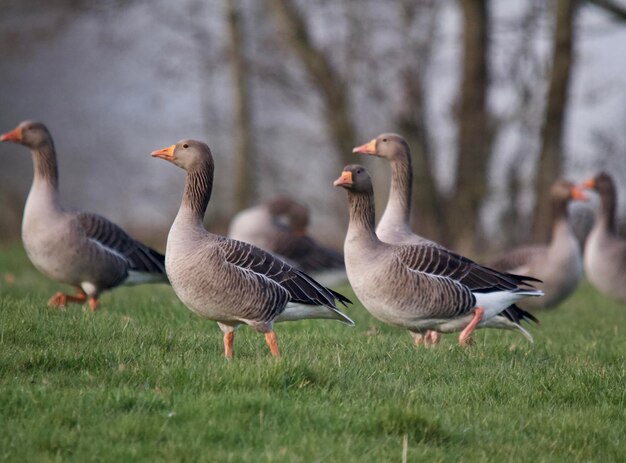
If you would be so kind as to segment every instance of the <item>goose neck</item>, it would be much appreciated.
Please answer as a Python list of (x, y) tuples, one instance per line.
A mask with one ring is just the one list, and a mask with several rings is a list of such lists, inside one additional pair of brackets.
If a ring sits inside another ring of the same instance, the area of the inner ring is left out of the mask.
[(179, 216), (189, 219), (201, 224), (212, 193), (213, 177), (213, 166), (209, 163), (189, 169), (187, 174), (183, 197), (179, 211)]
[(388, 203), (381, 219), (381, 223), (392, 223), (397, 226), (409, 223), (409, 219), (411, 206), (412, 184), (412, 168), (410, 158), (406, 157), (391, 160), (391, 182)]
[(34, 177), (33, 181), (34, 185), (44, 185), (55, 192), (58, 188), (58, 172), (55, 149), (52, 140), (39, 147), (31, 150), (34, 168)]
[(373, 196), (372, 192), (366, 193), (359, 193), (350, 191), (349, 196), (350, 212), (348, 232), (348, 237), (355, 238), (365, 237), (369, 240), (378, 241), (375, 231), (375, 212)]
[(601, 206), (598, 217), (598, 223), (609, 231), (611, 232), (615, 232), (616, 226), (615, 214), (616, 208), (616, 200), (614, 192), (603, 192), (600, 196)]

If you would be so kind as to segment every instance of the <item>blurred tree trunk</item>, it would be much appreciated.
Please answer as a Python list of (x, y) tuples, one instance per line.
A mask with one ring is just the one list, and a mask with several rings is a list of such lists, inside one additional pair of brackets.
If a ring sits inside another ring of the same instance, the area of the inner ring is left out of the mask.
[[(413, 0), (405, 0), (400, 3), (402, 23), (402, 34), (407, 42), (404, 47), (411, 56), (404, 61), (401, 78), (401, 96), (400, 103), (395, 113), (395, 126), (398, 132), (403, 135), (411, 148), (413, 173), (412, 218), (413, 226), (417, 233), (436, 241), (444, 242), (448, 241), (443, 206), (443, 200), (437, 188), (430, 155), (431, 151), (429, 131), (426, 115), (427, 110), (425, 101), (423, 72), (429, 68), (430, 53), (433, 49), (436, 24), (436, 2), (417, 2)], [(428, 29), (425, 33), (421, 43), (412, 43), (411, 32), (417, 15), (429, 14)]]
[(458, 157), (455, 190), (455, 195), (447, 206), (448, 228), (451, 239), (449, 244), (455, 249), (461, 252), (471, 252), (476, 245), (480, 224), (480, 209), (487, 190), (487, 172), (491, 143), (490, 124), (487, 104), (489, 39), (490, 23), (488, 7), (488, 0), (460, 0), (463, 16), (463, 58), (458, 115), (458, 126), (457, 149)]
[(329, 57), (312, 42), (307, 26), (303, 18), (291, 0), (267, 0), (270, 10), (277, 20), (280, 28), (288, 44), (295, 52), (309, 76), (311, 82), (317, 89), (323, 98), (325, 122), (333, 144), (336, 149), (342, 164), (349, 164), (354, 162), (351, 152), (356, 143), (356, 133), (350, 109), (348, 90), (343, 79), (333, 67)]
[(245, 53), (245, 40), (240, 11), (237, 0), (226, 0), (226, 17), (228, 26), (229, 50), (229, 62), (231, 63), (233, 92), (234, 134), (234, 172), (235, 172), (233, 213), (251, 206), (254, 193), (253, 160), (253, 153), (250, 100), (248, 81), (248, 68)]
[(425, 121), (424, 97), (421, 77), (411, 69), (405, 69), (403, 77), (403, 97), (400, 109), (396, 115), (396, 123), (399, 133), (403, 135), (411, 147), (413, 172), (412, 217), (415, 229), (420, 235), (439, 241), (446, 242), (448, 238), (445, 225), (445, 217), (442, 205), (442, 199), (436, 186), (430, 154), (427, 127)]
[(550, 238), (551, 226), (551, 214), (549, 196), (550, 187), (556, 178), (561, 175), (563, 150), (563, 136), (573, 55), (574, 37), (573, 23), (578, 0), (556, 0), (554, 13), (555, 27), (553, 46), (552, 65), (542, 135), (542, 144), (537, 168), (536, 181), (536, 204), (533, 225), (533, 240), (538, 241), (546, 241)]

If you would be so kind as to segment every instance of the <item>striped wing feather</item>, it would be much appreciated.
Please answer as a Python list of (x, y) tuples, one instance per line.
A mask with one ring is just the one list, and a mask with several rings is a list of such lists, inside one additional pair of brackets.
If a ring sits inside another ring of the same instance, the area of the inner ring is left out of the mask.
[(271, 254), (259, 248), (246, 243), (224, 237), (218, 243), (224, 254), (226, 261), (233, 265), (249, 270), (266, 277), (279, 284), (289, 292), (292, 302), (310, 305), (323, 305), (329, 307), (336, 308), (335, 299), (343, 303), (350, 302), (347, 298), (320, 284), (303, 272), (298, 270)]
[(103, 217), (98, 215), (86, 212), (78, 212), (76, 217), (88, 238), (95, 240), (105, 247), (125, 257), (129, 265), (129, 269), (134, 271), (159, 274), (165, 275), (165, 259), (163, 255), (143, 244), (135, 240), (120, 227)]
[(424, 273), (452, 279), (466, 286), (472, 291), (478, 292), (513, 291), (519, 289), (520, 285), (532, 287), (531, 282), (540, 281), (534, 278), (499, 272), (490, 268), (481, 266), (471, 260), (440, 247), (432, 246), (409, 246), (400, 247), (400, 257), (403, 263), (413, 270)]

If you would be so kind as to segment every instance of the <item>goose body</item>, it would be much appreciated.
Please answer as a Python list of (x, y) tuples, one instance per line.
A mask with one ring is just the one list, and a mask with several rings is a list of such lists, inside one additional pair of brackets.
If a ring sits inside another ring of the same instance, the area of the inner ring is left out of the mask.
[(551, 196), (553, 215), (552, 235), (550, 243), (543, 245), (532, 245), (515, 248), (487, 262), (487, 266), (502, 271), (518, 274), (531, 274), (543, 281), (536, 286), (544, 291), (544, 297), (526, 300), (523, 304), (525, 308), (550, 308), (558, 305), (575, 291), (582, 276), (583, 266), (580, 245), (568, 220), (567, 206), (571, 200), (587, 200), (582, 191), (570, 182), (560, 179), (555, 182), (551, 190)]
[(350, 206), (350, 220), (344, 248), (348, 278), (358, 298), (373, 316), (388, 324), (405, 328), (414, 333), (424, 334), (429, 330), (444, 332), (462, 331), (459, 342), (467, 345), (475, 328), (500, 314), (512, 304), (527, 296), (541, 296), (541, 292), (530, 285), (535, 279), (495, 271), (481, 266), (468, 259), (442, 248), (428, 244), (412, 244), (395, 245), (379, 241), (374, 229), (374, 204), (371, 180), (368, 173), (361, 165), (347, 166), (335, 185), (347, 188)]
[[(446, 248), (413, 232), (410, 223), (413, 172), (410, 148), (405, 139), (398, 134), (386, 133), (379, 136), (365, 144), (353, 149), (353, 153), (380, 157), (387, 160), (391, 167), (391, 178), (388, 202), (381, 218), (376, 228), (376, 234), (380, 240), (386, 243), (427, 246), (432, 246), (446, 251)], [(528, 320), (539, 322), (533, 315), (514, 305), (505, 310), (502, 314), (489, 318), (482, 318), (478, 327), (517, 330), (532, 342), (532, 337), (529, 332), (520, 325), (520, 320)], [(412, 334), (416, 342), (437, 343), (439, 339), (437, 333), (427, 333), (426, 339), (422, 340), (419, 334)], [(512, 272), (524, 274), (527, 272)], [(470, 289), (478, 289), (472, 287), (470, 282)]]
[(252, 244), (279, 256), (306, 272), (312, 273), (318, 279), (326, 279), (330, 281), (345, 278), (345, 268), (343, 257), (339, 252), (322, 245), (306, 233), (309, 221), (309, 211), (305, 206), (285, 196), (277, 196), (257, 206), (252, 207), (238, 213), (233, 219), (229, 227), (228, 236), (234, 239)]
[(79, 291), (75, 297), (58, 292), (48, 303), (53, 306), (63, 306), (68, 302), (79, 302), (88, 301), (92, 310), (97, 309), (100, 293), (122, 284), (167, 282), (164, 264), (164, 256), (130, 237), (123, 229), (103, 217), (88, 212), (64, 208), (59, 200), (56, 155), (52, 139), (46, 127), (39, 122), (25, 121), (12, 131), (1, 136), (0, 141), (10, 141), (22, 144), (31, 148), (35, 171), (33, 182), (25, 206), (22, 225), (22, 239), (27, 255), (36, 268), (51, 279), (74, 286)]
[(601, 173), (586, 182), (583, 186), (598, 193), (600, 197), (601, 207), (596, 213), (596, 217), (594, 225), (586, 240), (584, 255), (584, 267), (588, 280), (601, 292), (617, 300), (626, 301), (626, 240), (618, 236), (616, 230), (616, 219), (617, 197), (614, 183), (611, 177), (605, 173)]
[(210, 233), (204, 228), (202, 220), (211, 195), (214, 165), (211, 153), (207, 145), (196, 140), (183, 140), (174, 145), (151, 154), (169, 161), (187, 171), (187, 178), (180, 208), (168, 235), (166, 254), (166, 270), (173, 288), (180, 300), (192, 311), (198, 315), (217, 322), (224, 333), (225, 356), (231, 359), (234, 331), (238, 325), (245, 324), (266, 335), (266, 339), (273, 355), (279, 355), (273, 328), (274, 322), (312, 318), (336, 319), (353, 326), (352, 321), (337, 308), (336, 301), (346, 304), (349, 300), (320, 284), (305, 273), (293, 267), (274, 255), (250, 244)]

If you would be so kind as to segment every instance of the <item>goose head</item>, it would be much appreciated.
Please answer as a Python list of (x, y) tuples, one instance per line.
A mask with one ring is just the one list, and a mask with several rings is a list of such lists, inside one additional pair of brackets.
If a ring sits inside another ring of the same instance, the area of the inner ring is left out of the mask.
[(27, 120), (21, 123), (14, 129), (0, 136), (0, 142), (11, 142), (21, 144), (32, 149), (36, 149), (42, 146), (51, 144), (51, 137), (45, 125), (40, 122)]
[(612, 178), (608, 173), (604, 172), (600, 172), (594, 177), (589, 179), (582, 184), (582, 188), (596, 191), (601, 197), (615, 197), (616, 192), (614, 182)]
[(191, 171), (207, 165), (213, 165), (213, 160), (211, 151), (207, 144), (193, 139), (183, 139), (177, 143), (168, 147), (158, 150), (153, 151), (151, 155), (168, 161), (187, 171)]
[(550, 195), (553, 201), (557, 203), (567, 204), (570, 200), (579, 201), (587, 201), (588, 199), (584, 192), (580, 187), (565, 179), (558, 179), (553, 184), (550, 191)]
[(354, 148), (352, 152), (356, 154), (363, 154), (381, 157), (391, 161), (408, 157), (410, 150), (407, 142), (402, 136), (392, 133), (386, 133), (378, 136), (367, 143)]
[(367, 170), (363, 166), (356, 164), (345, 166), (339, 178), (334, 181), (333, 186), (342, 187), (351, 192), (359, 194), (371, 194), (373, 190), (371, 178)]
[(275, 217), (279, 217), (283, 216), (287, 218), (289, 226), (294, 233), (304, 235), (309, 224), (309, 211), (307, 207), (293, 200), (286, 196), (277, 196), (267, 201), (267, 207), (271, 215)]

